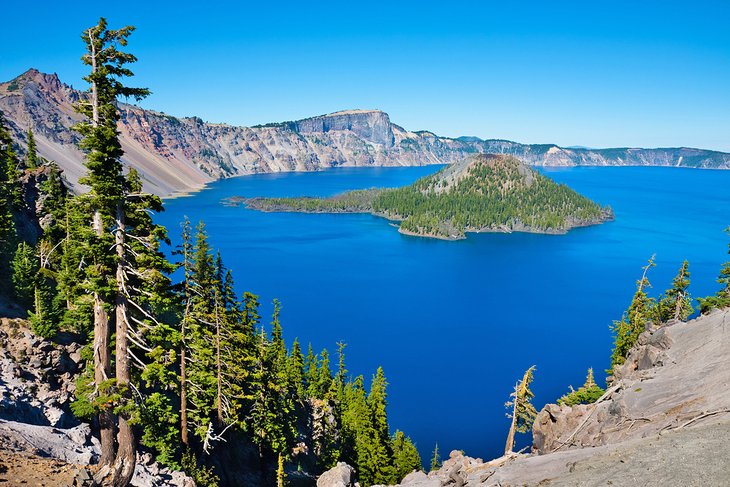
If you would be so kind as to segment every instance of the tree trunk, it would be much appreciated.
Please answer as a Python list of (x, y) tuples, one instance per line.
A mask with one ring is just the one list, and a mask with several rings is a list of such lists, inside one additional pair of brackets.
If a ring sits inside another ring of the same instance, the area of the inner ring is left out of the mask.
[[(94, 368), (94, 381), (98, 390), (102, 383), (110, 378), (111, 366), (109, 347), (111, 333), (108, 314), (104, 308), (104, 304), (98, 292), (94, 292), (94, 339), (93, 346)], [(115, 419), (110, 405), (99, 414), (100, 441), (101, 449), (100, 465), (110, 465), (114, 462), (115, 444)], [(100, 239), (104, 232), (100, 211), (96, 209), (93, 220), (93, 227), (96, 234)]]
[[(130, 394), (129, 346), (128, 333), (128, 308), (125, 272), (126, 263), (125, 248), (125, 223), (123, 202), (118, 202), (116, 210), (116, 220), (115, 243), (117, 258), (116, 282), (117, 286), (116, 305), (116, 341), (115, 358), (117, 386), (126, 389), (124, 394), (127, 401), (132, 401)], [(133, 475), (136, 461), (136, 449), (134, 431), (123, 413), (118, 420), (118, 433), (117, 438), (118, 448), (113, 470), (112, 484), (116, 487), (124, 487), (130, 483)]]
[(180, 370), (181, 374), (180, 381), (181, 425), (181, 440), (183, 445), (187, 447), (188, 443), (187, 412), (187, 379), (186, 356), (186, 340), (185, 342), (186, 325), (188, 317), (190, 300), (188, 299), (186, 306), (185, 313), (182, 320), (181, 329)]
[(516, 427), (517, 415), (517, 404), (518, 400), (517, 389), (516, 385), (515, 392), (515, 397), (513, 403), (512, 421), (508, 433), (504, 454), (505, 456), (510, 454), (513, 452), (515, 432)]
[(219, 425), (222, 425), (224, 420), (222, 400), (222, 380), (221, 357), (220, 323), (218, 304), (219, 295), (216, 289), (215, 296), (215, 308), (216, 330), (216, 351), (217, 373), (217, 414)]

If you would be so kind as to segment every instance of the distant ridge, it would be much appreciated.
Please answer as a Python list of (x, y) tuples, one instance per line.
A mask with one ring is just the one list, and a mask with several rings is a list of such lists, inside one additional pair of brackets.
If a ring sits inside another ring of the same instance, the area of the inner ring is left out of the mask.
[[(340, 166), (404, 166), (453, 163), (473, 153), (494, 153), (512, 155), (533, 166), (670, 166), (730, 169), (730, 154), (694, 148), (669, 148), (651, 149), (629, 148), (603, 149), (564, 148), (551, 144), (523, 144), (510, 141), (469, 137), (450, 138), (438, 136), (428, 131), (409, 131), (391, 122), (388, 114), (379, 110), (345, 110), (301, 120), (246, 127), (207, 123), (197, 117), (176, 117), (126, 104), (120, 104), (121, 118), (119, 128), (125, 153), (124, 162), (140, 172), (147, 190), (163, 196), (194, 190), (213, 180), (246, 174), (293, 171), (311, 171)], [(84, 94), (61, 82), (57, 76), (30, 69), (13, 80), (0, 84), (0, 110), (4, 115), (16, 140), (24, 144), (26, 131), (30, 127), (35, 131), (40, 155), (59, 163), (71, 185), (75, 185), (84, 171), (82, 154), (77, 148), (78, 136), (70, 127), (80, 119), (72, 107)]]

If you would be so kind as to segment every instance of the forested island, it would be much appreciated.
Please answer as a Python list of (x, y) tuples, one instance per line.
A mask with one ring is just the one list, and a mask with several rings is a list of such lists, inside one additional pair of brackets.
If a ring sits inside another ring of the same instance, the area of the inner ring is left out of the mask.
[(603, 207), (562, 184), (558, 184), (511, 156), (491, 154), (477, 154), (444, 168), (435, 174), (421, 178), (411, 185), (399, 188), (355, 190), (327, 198), (302, 197), (284, 198), (228, 198), (224, 204), (243, 204), (249, 208), (272, 212), (349, 213), (371, 213), (399, 223), (399, 231), (405, 234), (450, 240), (466, 239), (466, 232), (523, 232), (557, 234), (565, 233), (572, 228), (596, 224), (613, 219), (613, 211), (608, 207)]

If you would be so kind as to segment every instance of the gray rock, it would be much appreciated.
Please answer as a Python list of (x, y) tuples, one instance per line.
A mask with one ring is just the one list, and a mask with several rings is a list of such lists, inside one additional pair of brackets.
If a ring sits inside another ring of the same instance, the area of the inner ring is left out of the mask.
[(322, 474), (317, 480), (317, 487), (354, 487), (355, 483), (355, 469), (343, 462), (338, 462), (336, 466)]
[(402, 485), (415, 484), (413, 483), (423, 482), (428, 480), (427, 474), (421, 471), (415, 471), (408, 474), (402, 479), (401, 484)]
[(42, 456), (50, 457), (70, 463), (85, 465), (95, 463), (99, 456), (99, 441), (90, 436), (90, 431), (88, 425), (82, 425), (66, 430), (45, 426), (34, 425), (10, 421), (0, 420), (0, 446), (12, 450), (30, 452)]

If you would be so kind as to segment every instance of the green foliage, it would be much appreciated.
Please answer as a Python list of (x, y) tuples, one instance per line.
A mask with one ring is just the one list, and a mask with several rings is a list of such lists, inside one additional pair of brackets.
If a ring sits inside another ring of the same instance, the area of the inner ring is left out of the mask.
[(13, 149), (13, 144), (2, 113), (0, 111), (0, 293), (11, 295), (12, 288), (11, 275), (11, 261), (17, 246), (17, 240), (15, 224), (13, 216), (14, 204), (16, 167), (18, 163), (17, 158)]
[(417, 449), (409, 437), (405, 435), (402, 431), (397, 430), (392, 439), (393, 462), (394, 466), (394, 474), (392, 479), (392, 483), (398, 483), (408, 474), (415, 470), (422, 470), (422, 461)]
[(285, 487), (286, 483), (286, 475), (284, 467), (284, 457), (280, 452), (278, 455), (277, 464), (276, 481), (277, 487)]
[(684, 321), (694, 312), (692, 304), (692, 299), (688, 290), (690, 283), (689, 263), (685, 260), (682, 264), (676, 276), (672, 282), (672, 288), (668, 289), (659, 300), (656, 307), (657, 313), (657, 320), (661, 323), (665, 323), (672, 319)]
[(436, 443), (432, 454), (432, 457), (430, 465), (430, 471), (434, 471), (438, 470), (441, 466), (442, 462), (441, 461), (439, 452), (438, 443)]
[(515, 385), (515, 389), (510, 396), (512, 399), (504, 405), (512, 411), (506, 415), (512, 419), (505, 450), (505, 454), (510, 453), (514, 446), (514, 435), (516, 432), (525, 433), (529, 431), (537, 415), (537, 412), (531, 401), (534, 396), (530, 388), (536, 366), (531, 366), (524, 374), (523, 378)]
[(507, 415), (514, 419), (515, 428), (517, 432), (524, 433), (528, 432), (532, 425), (537, 414), (537, 412), (531, 401), (534, 396), (530, 388), (534, 373), (535, 366), (531, 366), (525, 373), (522, 380), (516, 385), (515, 390), (511, 395), (512, 400), (506, 403), (506, 407), (512, 407), (512, 414)]
[(39, 165), (39, 161), (37, 153), (37, 148), (35, 140), (32, 129), (29, 128), (27, 134), (27, 147), (25, 164), (28, 169), (34, 169)]
[(410, 186), (394, 189), (375, 189), (351, 191), (329, 198), (278, 198), (230, 199), (229, 203), (243, 202), (249, 207), (266, 211), (341, 212), (371, 212), (399, 222), (401, 230), (408, 233), (449, 238), (463, 238), (466, 231), (493, 230), (521, 230), (560, 233), (576, 225), (599, 222), (611, 215), (610, 209), (601, 207), (562, 184), (558, 184), (525, 166), (515, 158), (491, 155), (480, 155), (471, 163), (463, 177), (449, 179), (449, 166), (433, 175), (422, 178)]
[(12, 280), (16, 298), (19, 305), (27, 310), (33, 307), (36, 282), (36, 276), (38, 272), (38, 260), (34, 248), (25, 242), (18, 243), (12, 263)]
[(593, 373), (593, 369), (589, 367), (585, 383), (579, 389), (574, 390), (571, 385), (569, 393), (561, 397), (557, 402), (560, 405), (572, 406), (580, 404), (592, 404), (602, 396), (606, 392), (595, 383)]
[(176, 458), (178, 457), (179, 444), (177, 440), (178, 436), (178, 417), (170, 397), (160, 392), (153, 392), (146, 397), (140, 411), (139, 422), (144, 426), (141, 438), (141, 444), (157, 452), (156, 460), (166, 465), (177, 468)]
[(182, 454), (181, 465), (186, 474), (193, 479), (197, 487), (217, 487), (220, 481), (219, 477), (215, 475), (212, 469), (199, 462), (194, 453), (190, 450), (187, 450)]
[(628, 308), (624, 313), (620, 321), (614, 321), (612, 328), (614, 336), (614, 347), (611, 358), (611, 367), (609, 373), (616, 367), (624, 363), (629, 352), (638, 339), (639, 335), (643, 332), (656, 314), (655, 305), (655, 300), (647, 295), (646, 289), (652, 287), (647, 277), (649, 269), (655, 266), (653, 255), (644, 268), (641, 279), (636, 282), (637, 289)]
[(41, 269), (35, 279), (33, 310), (29, 312), (29, 320), (32, 328), (35, 333), (45, 338), (54, 338), (59, 329), (60, 318), (62, 314), (62, 305), (58, 299), (54, 281), (50, 272), (46, 269)]

